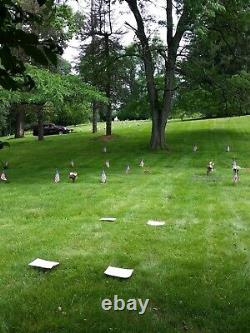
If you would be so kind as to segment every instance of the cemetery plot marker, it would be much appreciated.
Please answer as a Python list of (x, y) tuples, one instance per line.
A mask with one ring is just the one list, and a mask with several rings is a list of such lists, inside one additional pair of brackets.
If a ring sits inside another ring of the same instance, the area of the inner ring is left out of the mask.
[(99, 221), (113, 222), (117, 221), (116, 220), (116, 218), (110, 217), (104, 217), (99, 219), (101, 220)]
[(233, 176), (233, 183), (236, 184), (239, 180), (239, 170), (241, 169), (239, 165), (238, 167), (236, 160), (234, 159), (232, 164)]
[(55, 183), (59, 183), (60, 181), (60, 175), (58, 170), (56, 170), (55, 177), (54, 176), (54, 181)]
[(78, 176), (77, 172), (70, 172), (69, 175), (69, 177), (72, 181), (74, 183)]
[(207, 166), (207, 175), (210, 175), (214, 170), (214, 163), (211, 161), (210, 161)]
[(5, 181), (9, 180), (7, 178), (7, 176), (4, 170), (3, 170), (0, 176), (1, 181), (7, 182)]
[(149, 220), (147, 223), (147, 225), (154, 226), (162, 226), (166, 224), (164, 223), (166, 222), (162, 221)]
[(46, 269), (50, 269), (49, 270), (59, 265), (59, 262), (49, 261), (38, 258), (36, 259), (30, 263), (29, 262), (29, 266), (34, 267)]
[(101, 175), (100, 179), (101, 183), (106, 183), (107, 181), (107, 177), (104, 170), (103, 170), (101, 174)]
[(110, 266), (105, 270), (104, 274), (108, 275), (109, 276), (115, 277), (122, 278), (126, 279), (131, 277), (132, 275), (134, 270), (132, 269), (127, 269), (115, 267)]

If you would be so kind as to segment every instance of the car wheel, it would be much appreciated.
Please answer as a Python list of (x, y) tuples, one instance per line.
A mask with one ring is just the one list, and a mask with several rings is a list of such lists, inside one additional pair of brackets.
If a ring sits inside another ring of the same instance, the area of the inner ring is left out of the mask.
[(60, 135), (63, 135), (63, 132), (61, 131), (60, 130), (58, 134)]

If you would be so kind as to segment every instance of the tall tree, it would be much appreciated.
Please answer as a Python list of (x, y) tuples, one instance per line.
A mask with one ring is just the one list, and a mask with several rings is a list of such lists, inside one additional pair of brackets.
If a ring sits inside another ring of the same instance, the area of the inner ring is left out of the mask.
[[(161, 22), (166, 28), (167, 42), (165, 47), (158, 50), (164, 59), (164, 92), (161, 100), (156, 86), (155, 73), (155, 64), (153, 60), (150, 42), (150, 36), (147, 36), (146, 21), (143, 15), (143, 9), (147, 3), (152, 1), (129, 0), (125, 0), (134, 16), (136, 23), (136, 28), (127, 23), (134, 31), (141, 44), (141, 50), (144, 63), (148, 94), (152, 119), (152, 127), (150, 145), (152, 149), (164, 149), (166, 146), (165, 130), (167, 122), (172, 110), (173, 98), (175, 87), (175, 75), (177, 59), (179, 55), (178, 51), (181, 45), (181, 41), (187, 32), (192, 31), (197, 23), (202, 20), (202, 15), (204, 11), (208, 12), (221, 8), (216, 1), (202, 1), (186, 0), (180, 1), (166, 0), (166, 22)], [(174, 13), (178, 16), (178, 23), (174, 26)]]
[[(91, 48), (93, 45), (93, 49), (95, 48), (96, 44), (96, 35), (94, 32), (96, 31), (97, 27), (97, 21), (95, 13), (95, 0), (91, 0), (91, 5), (90, 22), (91, 40)], [(98, 111), (98, 105), (96, 101), (93, 101), (92, 106), (92, 132), (95, 133), (97, 132)], [(98, 84), (97, 85), (98, 87)]]
[[(39, 36), (39, 39), (44, 40), (52, 40), (62, 49), (66, 46), (66, 42), (71, 38), (76, 29), (76, 20), (71, 8), (65, 4), (60, 3), (53, 5), (53, 1), (45, 1), (42, 6), (36, 1), (31, 1), (19, 0), (22, 10), (35, 16), (35, 17), (39, 17), (39, 20), (31, 20), (28, 25), (23, 22), (18, 23), (19, 29), (25, 33), (31, 33), (36, 36)], [(35, 51), (32, 59), (29, 55), (30, 50), (35, 48), (31, 45), (26, 45), (25, 43), (22, 45), (18, 45), (13, 48), (13, 52), (19, 60), (27, 64), (31, 64), (50, 69), (50, 70), (55, 72), (60, 71), (63, 63), (63, 60), (55, 53), (50, 57), (53, 57), (53, 63), (49, 63), (48, 61), (40, 60), (41, 56), (39, 52)], [(18, 103), (13, 111), (16, 117), (16, 123), (15, 138), (20, 138), (24, 136), (25, 105), (18, 105)], [(41, 115), (42, 109), (36, 114)], [(39, 117), (40, 121), (43, 117)]]
[[(90, 36), (91, 40), (83, 50), (82, 59), (84, 63), (84, 54), (94, 58), (101, 56), (101, 61), (99, 61), (99, 73), (95, 79), (93, 74), (91, 84), (99, 85), (98, 75), (102, 80), (101, 86), (108, 100), (109, 101), (105, 107), (106, 135), (111, 135), (112, 131), (112, 80), (115, 69), (115, 62), (114, 51), (118, 44), (117, 37), (120, 33), (113, 31), (113, 23), (111, 4), (110, 0), (102, 1), (104, 0), (91, 0), (90, 5), (90, 18), (84, 23), (82, 31), (82, 38), (85, 42)], [(96, 112), (97, 105), (93, 104), (93, 131), (96, 131), (96, 118), (97, 114)], [(92, 73), (96, 72), (95, 64), (93, 64)]]

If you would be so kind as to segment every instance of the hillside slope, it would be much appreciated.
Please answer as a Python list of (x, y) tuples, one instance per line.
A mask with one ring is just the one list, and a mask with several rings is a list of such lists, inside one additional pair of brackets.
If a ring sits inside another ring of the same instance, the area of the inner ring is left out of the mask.
[[(122, 122), (114, 124), (114, 137), (106, 143), (100, 136), (104, 133), (102, 123), (100, 132), (96, 135), (90, 134), (90, 126), (79, 127), (70, 135), (46, 137), (42, 143), (30, 136), (24, 139), (10, 140), (11, 148), (0, 151), (0, 160), (8, 160), (11, 167), (7, 171), (9, 183), (0, 183), (0, 332), (46, 333), (74, 332), (161, 332), (210, 332), (248, 332), (250, 325), (250, 301), (249, 274), (250, 216), (249, 201), (250, 179), (250, 117), (178, 122), (171, 122), (168, 127), (168, 151), (152, 152), (148, 150), (150, 122)], [(114, 294), (126, 300), (133, 298), (149, 299), (149, 304), (144, 316), (132, 311), (103, 311), (100, 302), (105, 298), (113, 299)], [(106, 277), (103, 273), (108, 265), (135, 269), (134, 275), (126, 281)], [(28, 263), (37, 257), (59, 261), (60, 265), (53, 271), (46, 273), (29, 268)], [(235, 156), (241, 168), (239, 184), (233, 186), (231, 164)], [(70, 160), (74, 160), (79, 177), (75, 184), (70, 183), (68, 176)], [(160, 228), (153, 228), (145, 224), (150, 219), (166, 221), (166, 225)], [(206, 177), (206, 165), (210, 160), (214, 160), (216, 171), (210, 177)], [(104, 216), (117, 216), (117, 222), (105, 224), (98, 219)], [(102, 168), (106, 171), (108, 179), (107, 184), (100, 184), (99, 179)], [(60, 170), (61, 182), (55, 185), (53, 178), (56, 169)], [(141, 159), (145, 162), (145, 171), (138, 166)], [(195, 154), (191, 148), (195, 142), (199, 147)], [(104, 168), (105, 159), (110, 161), (110, 169)], [(127, 163), (132, 170), (127, 176), (125, 170)], [(231, 145), (231, 152), (225, 152), (226, 145)], [(107, 154), (101, 151), (107, 146)]]

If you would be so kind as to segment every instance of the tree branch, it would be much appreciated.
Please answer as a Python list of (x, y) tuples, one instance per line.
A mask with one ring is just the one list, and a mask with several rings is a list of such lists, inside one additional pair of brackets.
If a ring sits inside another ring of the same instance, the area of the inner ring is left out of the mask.
[(136, 28), (135, 28), (127, 22), (125, 22), (125, 25), (132, 29), (135, 33), (136, 35), (137, 31)]

